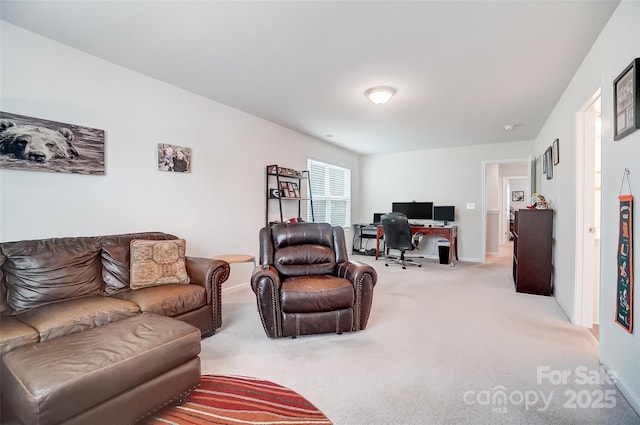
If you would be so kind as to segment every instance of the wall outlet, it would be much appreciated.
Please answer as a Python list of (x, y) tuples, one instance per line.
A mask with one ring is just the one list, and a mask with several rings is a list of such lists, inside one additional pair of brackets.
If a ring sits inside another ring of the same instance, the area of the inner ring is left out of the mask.
[(466, 203), (466, 209), (475, 209), (475, 203)]

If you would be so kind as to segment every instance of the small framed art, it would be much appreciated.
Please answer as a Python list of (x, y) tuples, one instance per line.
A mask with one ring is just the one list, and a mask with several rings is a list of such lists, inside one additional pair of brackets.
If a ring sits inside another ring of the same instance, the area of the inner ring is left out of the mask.
[(640, 58), (636, 58), (632, 62), (614, 81), (614, 85), (613, 89), (614, 95), (614, 140), (619, 140), (640, 128), (640, 116), (637, 115), (640, 110)]
[(550, 181), (553, 177), (553, 165), (552, 152), (552, 148), (550, 145), (546, 150), (544, 154), (544, 165), (546, 172), (546, 179)]
[(512, 199), (510, 199), (514, 202), (523, 202), (524, 200), (524, 191), (512, 191)]
[(191, 171), (192, 152), (191, 148), (178, 146), (170, 144), (160, 143), (158, 145), (158, 168), (160, 171), (181, 172), (190, 173)]
[(554, 166), (559, 164), (559, 139), (555, 139), (552, 145), (552, 152), (553, 162)]

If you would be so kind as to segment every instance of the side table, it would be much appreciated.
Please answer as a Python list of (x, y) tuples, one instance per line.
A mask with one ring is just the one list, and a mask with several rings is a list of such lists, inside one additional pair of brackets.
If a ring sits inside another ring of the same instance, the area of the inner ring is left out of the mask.
[[(214, 259), (225, 261), (231, 265), (241, 263), (253, 263), (253, 266), (255, 269), (256, 263), (255, 257), (250, 255), (244, 254), (222, 254), (211, 257)], [(230, 286), (233, 287), (240, 283), (245, 282), (236, 278), (234, 284)], [(228, 287), (232, 277), (230, 272), (229, 278), (226, 282)]]
[(250, 255), (242, 254), (225, 254), (211, 257), (214, 259), (221, 260), (225, 261), (230, 264), (237, 263), (251, 262), (255, 265), (255, 257)]

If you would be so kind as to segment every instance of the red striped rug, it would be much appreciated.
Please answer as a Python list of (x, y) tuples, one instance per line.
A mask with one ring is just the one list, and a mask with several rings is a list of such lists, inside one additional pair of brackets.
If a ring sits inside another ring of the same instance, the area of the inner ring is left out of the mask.
[(145, 419), (142, 425), (199, 425), (204, 424), (227, 425), (251, 424), (270, 425), (302, 425), (333, 424), (330, 420), (310, 402), (292, 390), (269, 381), (243, 376), (203, 375), (200, 387), (192, 392), (186, 404), (166, 408)]

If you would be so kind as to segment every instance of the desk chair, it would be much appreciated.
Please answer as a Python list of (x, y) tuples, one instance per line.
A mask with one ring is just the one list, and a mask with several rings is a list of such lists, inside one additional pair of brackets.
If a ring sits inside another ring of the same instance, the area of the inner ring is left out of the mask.
[(407, 216), (401, 213), (393, 212), (383, 216), (381, 220), (384, 232), (384, 239), (387, 252), (391, 249), (400, 251), (400, 257), (387, 255), (385, 257), (385, 266), (388, 266), (391, 261), (401, 264), (403, 269), (406, 269), (406, 264), (410, 264), (422, 267), (421, 263), (405, 257), (405, 252), (414, 250), (418, 247), (423, 235), (420, 231), (412, 235)]

